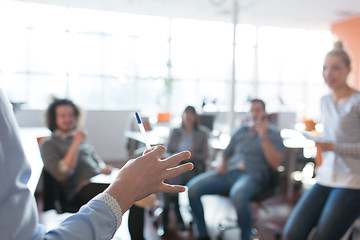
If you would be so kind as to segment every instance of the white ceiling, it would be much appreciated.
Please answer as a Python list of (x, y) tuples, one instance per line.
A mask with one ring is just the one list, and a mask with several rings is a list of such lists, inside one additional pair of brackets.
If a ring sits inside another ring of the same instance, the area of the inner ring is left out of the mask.
[[(335, 22), (348, 19), (356, 16), (360, 16), (360, 0), (237, 0), (238, 8), (238, 22), (260, 25), (268, 25), (290, 27), (329, 29), (331, 24)], [(233, 18), (234, 0), (23, 0), (21, 1), (43, 3), (72, 7), (114, 11), (173, 17), (190, 18), (232, 22)]]

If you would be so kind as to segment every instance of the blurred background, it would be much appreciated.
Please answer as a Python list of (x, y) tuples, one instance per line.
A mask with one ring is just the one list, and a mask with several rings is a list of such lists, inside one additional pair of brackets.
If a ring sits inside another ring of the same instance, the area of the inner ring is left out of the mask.
[(265, 99), (269, 113), (287, 113), (283, 127), (293, 127), (295, 123), (308, 119), (319, 121), (319, 100), (328, 90), (323, 81), (321, 73), (324, 55), (331, 49), (335, 40), (341, 39), (352, 57), (355, 67), (350, 80), (353, 86), (359, 87), (359, 51), (354, 51), (350, 42), (359, 36), (350, 28), (350, 39), (342, 30), (349, 26), (359, 26), (360, 3), (356, 0), (337, 1), (320, 0), (316, 1), (256, 0), (199, 0), (193, 1), (139, 0), (117, 1), (113, 0), (93, 1), (86, 0), (2, 1), (0, 3), (0, 84), (14, 105), (20, 126), (26, 127), (43, 126), (42, 113), (53, 97), (70, 98), (87, 111), (118, 111), (127, 113), (138, 110), (154, 124), (159, 113), (167, 113), (171, 116), (169, 120), (179, 124), (179, 117), (186, 105), (194, 105), (201, 114), (209, 112), (215, 115), (215, 129), (229, 133), (242, 122), (238, 115), (247, 111), (248, 100), (255, 97)]

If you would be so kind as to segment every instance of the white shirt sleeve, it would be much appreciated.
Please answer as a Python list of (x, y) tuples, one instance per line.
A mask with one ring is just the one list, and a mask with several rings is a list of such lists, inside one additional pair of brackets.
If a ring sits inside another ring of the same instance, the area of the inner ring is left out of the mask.
[(341, 144), (337, 144), (335, 147), (335, 152), (339, 153), (339, 154), (352, 156), (360, 158), (360, 143), (343, 143)]

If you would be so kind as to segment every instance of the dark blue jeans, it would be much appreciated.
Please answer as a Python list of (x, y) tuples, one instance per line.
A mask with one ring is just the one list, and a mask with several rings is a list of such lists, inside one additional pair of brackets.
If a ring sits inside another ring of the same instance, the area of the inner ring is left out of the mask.
[(315, 240), (319, 240), (340, 239), (360, 214), (360, 190), (326, 187), (319, 184), (316, 184), (303, 195), (295, 207), (284, 228), (284, 239), (289, 240), (305, 240), (308, 236), (313, 228), (316, 227), (313, 238)]
[(248, 174), (241, 170), (234, 170), (227, 173), (223, 176), (220, 175), (215, 172), (207, 172), (199, 175), (189, 181), (188, 185), (188, 191), (189, 201), (192, 211), (195, 223), (199, 237), (208, 235), (204, 217), (204, 211), (201, 200), (201, 196), (214, 194), (226, 196), (229, 195), (236, 208), (238, 220), (238, 224), (241, 229), (241, 239), (248, 240), (250, 236), (252, 224), (252, 220), (250, 203), (251, 197), (258, 193), (259, 193), (262, 187), (260, 183), (256, 181)]

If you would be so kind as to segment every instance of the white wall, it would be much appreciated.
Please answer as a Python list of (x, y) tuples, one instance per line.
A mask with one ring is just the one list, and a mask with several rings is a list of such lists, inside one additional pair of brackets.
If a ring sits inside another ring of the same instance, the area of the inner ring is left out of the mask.
[[(124, 131), (128, 129), (129, 121), (134, 120), (132, 117), (135, 110), (89, 110), (85, 112), (85, 118), (84, 127), (88, 133), (88, 139), (93, 145), (100, 157), (107, 161), (127, 160), (128, 156), (126, 146), (127, 140), (124, 136)], [(18, 110), (15, 114), (20, 127), (44, 127), (44, 110)]]
[(127, 140), (124, 136), (124, 131), (129, 129), (128, 127), (131, 120), (135, 121), (134, 116), (134, 111), (127, 110), (117, 111), (96, 110), (86, 111), (86, 117), (84, 127), (88, 132), (88, 136), (89, 140), (93, 145), (98, 153), (103, 159), (108, 161), (119, 160), (127, 160), (128, 155), (126, 147)]
[(16, 110), (15, 113), (16, 118), (20, 127), (43, 127), (45, 126), (44, 121), (44, 110)]

